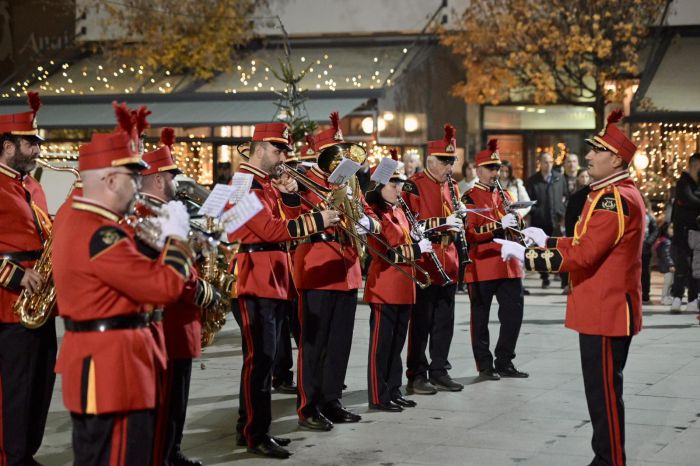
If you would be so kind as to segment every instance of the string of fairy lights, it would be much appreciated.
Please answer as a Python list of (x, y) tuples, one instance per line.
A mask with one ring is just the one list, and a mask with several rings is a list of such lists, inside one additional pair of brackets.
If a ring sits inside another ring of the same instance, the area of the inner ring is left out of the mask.
[(700, 123), (642, 123), (632, 133), (632, 138), (638, 149), (634, 157), (632, 175), (643, 194), (647, 196), (655, 212), (659, 213), (664, 210), (669, 199), (673, 187), (685, 168), (688, 157), (694, 153), (700, 150)]

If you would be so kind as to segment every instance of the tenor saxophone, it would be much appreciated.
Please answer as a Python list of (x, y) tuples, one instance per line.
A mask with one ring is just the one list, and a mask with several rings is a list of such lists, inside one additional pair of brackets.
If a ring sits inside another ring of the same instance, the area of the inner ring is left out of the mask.
[[(52, 250), (53, 232), (51, 232), (44, 242), (42, 253), (33, 268), (42, 277), (42, 285), (36, 292), (31, 293), (25, 289), (21, 292), (19, 299), (13, 306), (13, 311), (18, 315), (21, 324), (27, 328), (35, 329), (45, 324), (51, 315), (56, 303), (56, 293), (52, 275), (52, 260), (51, 256)], [(56, 171), (70, 172), (76, 177), (71, 190), (80, 180), (79, 172), (75, 168), (55, 166), (41, 159), (37, 159), (37, 163), (46, 168)]]

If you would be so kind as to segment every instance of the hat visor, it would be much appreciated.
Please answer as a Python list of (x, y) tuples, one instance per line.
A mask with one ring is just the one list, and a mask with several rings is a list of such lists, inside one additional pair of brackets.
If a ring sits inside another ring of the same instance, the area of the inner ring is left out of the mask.
[(282, 151), (289, 152), (293, 151), (294, 149), (292, 145), (287, 144), (274, 141), (266, 141), (268, 142), (277, 148)]
[(611, 150), (607, 148), (595, 140), (591, 138), (589, 138), (584, 140), (584, 142), (593, 148), (600, 151), (609, 151)]
[(141, 159), (139, 158), (130, 158), (125, 160), (122, 162), (118, 161), (112, 164), (113, 167), (119, 166), (123, 166), (130, 169), (134, 170), (139, 171), (145, 170), (150, 168), (150, 165)]
[(487, 161), (489, 162), (484, 162), (480, 164), (476, 165), (478, 166), (485, 167), (491, 169), (500, 169), (501, 165), (501, 163), (499, 162)]
[(241, 143), (236, 146), (236, 151), (237, 149), (238, 154), (246, 160), (248, 160), (250, 155), (250, 143), (246, 142), (245, 143)]
[(406, 175), (402, 174), (395, 174), (390, 177), (389, 181), (393, 181), (396, 182), (400, 181), (402, 182), (407, 180), (407, 179)]

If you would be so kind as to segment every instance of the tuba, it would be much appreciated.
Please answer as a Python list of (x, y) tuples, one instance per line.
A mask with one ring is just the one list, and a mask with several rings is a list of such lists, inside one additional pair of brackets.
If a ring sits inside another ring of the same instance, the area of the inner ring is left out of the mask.
[[(13, 306), (13, 310), (18, 316), (22, 325), (27, 328), (35, 329), (45, 324), (51, 315), (56, 303), (56, 294), (52, 276), (52, 261), (51, 257), (52, 249), (53, 233), (50, 233), (44, 243), (42, 253), (33, 268), (42, 278), (42, 285), (35, 293), (31, 294), (26, 290), (22, 290), (19, 299)], [(80, 182), (80, 174), (75, 168), (54, 166), (41, 159), (37, 159), (37, 163), (43, 167), (56, 171), (70, 172), (76, 177), (71, 190)]]

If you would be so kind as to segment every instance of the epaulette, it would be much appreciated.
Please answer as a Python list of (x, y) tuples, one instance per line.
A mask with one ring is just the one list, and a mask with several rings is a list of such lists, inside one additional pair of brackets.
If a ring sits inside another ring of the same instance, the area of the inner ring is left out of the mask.
[(263, 189), (263, 185), (258, 181), (259, 180), (253, 179), (251, 186), (251, 189), (256, 189), (261, 190)]
[(628, 216), (629, 214), (629, 209), (628, 205), (624, 199), (618, 193), (617, 197), (614, 190), (610, 190), (610, 191), (603, 194), (599, 197), (593, 210), (603, 210), (613, 212), (618, 212), (618, 204), (621, 205), (623, 215)]
[(417, 196), (420, 196), (417, 185), (412, 181), (408, 180), (404, 182), (402, 191)]
[(470, 195), (471, 190), (470, 190), (466, 192), (462, 195), (461, 202), (465, 204), (465, 205), (470, 204), (476, 204)]
[(95, 231), (91, 238), (89, 249), (90, 259), (93, 260), (117, 244), (122, 240), (128, 237), (127, 233), (115, 226), (104, 226)]

